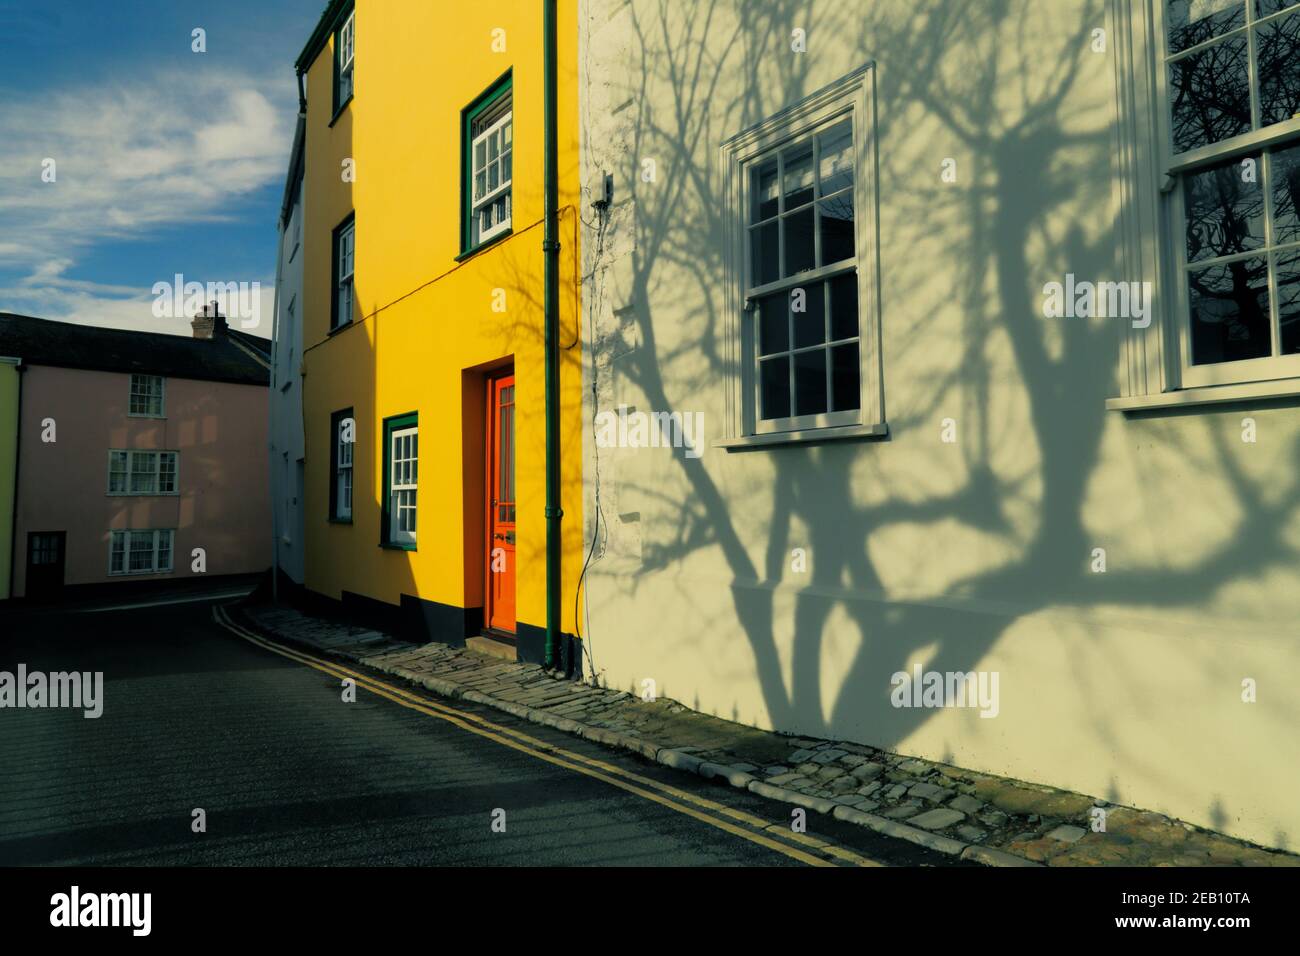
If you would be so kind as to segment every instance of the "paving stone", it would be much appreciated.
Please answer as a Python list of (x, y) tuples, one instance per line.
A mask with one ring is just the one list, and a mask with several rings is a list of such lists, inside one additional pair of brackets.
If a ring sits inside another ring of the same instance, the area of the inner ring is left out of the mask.
[(821, 769), (821, 765), (811, 762), (804, 762), (797, 765), (795, 769), (801, 774), (810, 776), (817, 773)]
[(850, 768), (855, 768), (868, 762), (867, 758), (854, 754), (850, 753), (841, 758), (839, 762), (844, 765)]
[(773, 785), (790, 787), (797, 783), (809, 779), (805, 776), (797, 772), (790, 772), (769, 778), (767, 782)]
[(916, 783), (908, 791), (908, 795), (922, 798), (933, 804), (939, 804), (953, 796), (953, 791), (927, 783)]
[(897, 801), (907, 790), (906, 786), (902, 784), (896, 784), (887, 790), (884, 795), (886, 800)]
[(892, 808), (883, 812), (884, 817), (892, 819), (905, 819), (916, 815), (919, 811), (919, 807), (905, 805)]
[(909, 824), (932, 830), (942, 829), (961, 822), (966, 818), (965, 814), (959, 811), (945, 808), (937, 808), (925, 812), (909, 819)]
[(957, 827), (956, 832), (958, 837), (970, 843), (979, 843), (985, 839), (987, 835), (987, 831), (971, 825), (967, 824)]
[(872, 756), (876, 751), (869, 746), (844, 742), (840, 742), (838, 746), (852, 754), (868, 757)]
[(841, 768), (833, 766), (823, 766), (816, 772), (816, 777), (823, 781), (830, 781), (840, 777), (846, 776), (846, 772)]
[(856, 786), (856, 780), (849, 776), (845, 775), (831, 781), (830, 788), (837, 795), (847, 793), (854, 790)]
[(982, 823), (992, 828), (999, 828), (1005, 825), (1009, 819), (1008, 815), (1000, 811), (995, 810), (991, 810), (987, 812), (980, 814), (979, 818)]
[(1087, 831), (1077, 826), (1067, 825), (1063, 825), (1057, 827), (1045, 835), (1049, 838), (1059, 840), (1066, 843), (1073, 843), (1085, 836)]
[(810, 759), (814, 762), (821, 764), (828, 764), (846, 755), (845, 751), (837, 749), (821, 750)]
[(984, 806), (983, 802), (966, 795), (961, 795), (947, 803), (950, 808), (971, 814), (979, 812)]
[(914, 776), (918, 776), (926, 774), (932, 769), (932, 765), (928, 763), (918, 760), (912, 759), (903, 762), (899, 764), (898, 769), (902, 772)]
[(883, 771), (882, 765), (874, 763), (865, 763), (856, 767), (852, 770), (852, 774), (858, 779), (862, 781), (870, 780), (880, 775)]
[(790, 761), (797, 764), (807, 761), (815, 755), (814, 751), (806, 749), (798, 749), (789, 757)]
[(762, 772), (765, 775), (770, 776), (774, 776), (790, 772), (790, 768), (783, 765), (777, 765), (764, 768)]
[(882, 787), (881, 781), (873, 781), (859, 788), (856, 792), (862, 795), (868, 796), (874, 793)]

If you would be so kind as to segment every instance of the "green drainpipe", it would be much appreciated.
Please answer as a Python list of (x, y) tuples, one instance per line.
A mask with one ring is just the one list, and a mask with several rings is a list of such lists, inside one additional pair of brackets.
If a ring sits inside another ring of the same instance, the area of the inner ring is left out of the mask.
[(545, 428), (546, 504), (546, 630), (544, 650), (545, 667), (555, 667), (561, 640), (561, 610), (560, 585), (561, 537), (559, 419), (559, 350), (558, 346), (559, 278), (557, 132), (557, 0), (543, 0), (544, 40), (544, 235), (543, 246), (545, 261), (544, 294)]

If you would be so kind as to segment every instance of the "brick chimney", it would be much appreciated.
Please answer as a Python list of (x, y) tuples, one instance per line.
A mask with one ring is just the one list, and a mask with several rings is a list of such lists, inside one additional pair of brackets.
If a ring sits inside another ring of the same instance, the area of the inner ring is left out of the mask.
[(219, 313), (218, 303), (214, 301), (209, 305), (205, 305), (192, 321), (193, 336), (195, 339), (212, 340), (216, 337), (225, 333), (228, 327), (226, 318)]

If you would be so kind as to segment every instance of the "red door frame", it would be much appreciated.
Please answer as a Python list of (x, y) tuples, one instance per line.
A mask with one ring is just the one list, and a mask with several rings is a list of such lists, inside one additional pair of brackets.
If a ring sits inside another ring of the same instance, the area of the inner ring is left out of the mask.
[[(509, 367), (488, 376), (486, 382), (485, 503), (485, 586), (484, 623), (487, 630), (514, 635), (517, 623), (517, 528), (516, 521), (500, 522), (498, 511), (499, 465), (500, 393), (506, 388), (514, 388), (514, 369)], [(492, 568), (494, 547), (505, 548), (506, 571), (494, 572)], [(501, 574), (507, 575), (509, 599), (498, 602), (495, 587)], [(511, 411), (512, 451), (517, 447), (517, 414)], [(517, 502), (517, 464), (512, 453), (510, 463), (515, 479), (511, 482)], [(515, 541), (508, 544), (495, 536), (506, 531), (515, 535)], [(511, 408), (517, 407), (517, 392), (513, 392), (510, 403)]]

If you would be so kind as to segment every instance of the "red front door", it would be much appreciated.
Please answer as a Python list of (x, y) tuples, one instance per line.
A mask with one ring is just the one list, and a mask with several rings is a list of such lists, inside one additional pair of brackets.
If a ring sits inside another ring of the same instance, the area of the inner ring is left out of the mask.
[(488, 380), (489, 409), (487, 445), (489, 450), (488, 477), (488, 514), (487, 583), (488, 605), (486, 615), (488, 626), (494, 629), (514, 633), (516, 625), (516, 543), (514, 383), (513, 373)]

